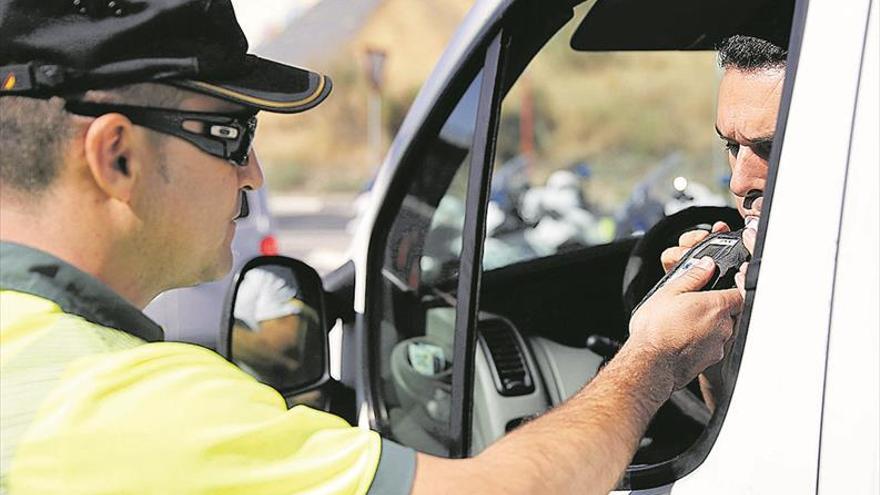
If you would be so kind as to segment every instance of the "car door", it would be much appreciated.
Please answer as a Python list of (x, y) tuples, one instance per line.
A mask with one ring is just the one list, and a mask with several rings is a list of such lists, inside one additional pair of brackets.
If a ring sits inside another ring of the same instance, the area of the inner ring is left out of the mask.
[[(354, 305), (357, 322), (350, 332), (358, 350), (350, 379), (357, 384), (358, 422), (415, 449), (452, 458), (473, 453), (476, 377), (481, 360), (481, 324), (488, 319), (518, 328), (513, 341), (526, 366), (534, 370), (537, 353), (522, 329), (524, 319), (539, 310), (563, 323), (574, 323), (573, 312), (589, 309), (617, 336), (627, 323), (622, 304), (608, 292), (621, 278), (633, 240), (617, 239), (607, 244), (582, 246), (571, 253), (558, 252), (505, 267), (486, 268), (486, 245), (491, 173), (504, 97), (545, 42), (572, 17), (572, 6), (565, 2), (478, 2), (411, 110), (376, 183), (377, 200), (355, 239), (357, 281)], [(802, 493), (816, 488), (815, 467), (817, 462), (823, 367), (830, 309), (828, 302), (846, 158), (847, 122), (854, 108), (857, 73), (852, 67), (867, 9), (838, 9), (827, 3), (815, 5), (801, 0), (795, 9), (789, 70), (774, 151), (766, 215), (750, 275), (745, 316), (725, 368), (733, 393), (723, 400), (707, 425), (682, 450), (667, 458), (631, 466), (620, 488), (676, 487), (676, 493), (771, 491)], [(555, 290), (571, 296), (585, 280), (607, 283), (578, 303), (561, 305), (541, 284), (517, 285), (542, 278), (560, 280)], [(632, 32), (623, 13), (605, 26), (604, 35)], [(812, 283), (798, 286), (798, 298), (791, 298), (792, 281), (804, 276), (803, 259), (809, 259)], [(539, 376), (530, 392), (551, 402), (549, 382)], [(827, 207), (815, 212), (804, 207), (815, 202), (818, 190)], [(563, 331), (550, 340), (577, 339), (589, 336)], [(829, 171), (797, 168), (797, 164), (829, 164)], [(834, 87), (833, 97), (819, 97), (823, 83)], [(611, 2), (586, 2), (586, 11)], [(810, 115), (827, 115), (820, 127)], [(806, 231), (813, 242), (798, 242)], [(828, 143), (819, 151), (810, 144)]]
[[(637, 229), (622, 230), (619, 239), (611, 232), (596, 237), (595, 245), (583, 245), (572, 251), (560, 242), (554, 253), (543, 249), (503, 261), (492, 253), (502, 240), (485, 238), (496, 127), (503, 115), (500, 102), (545, 43), (575, 15), (570, 2), (546, 3), (523, 1), (515, 3), (479, 2), (412, 109), (378, 179), (376, 190), (382, 196), (355, 239), (356, 253), (369, 253), (357, 261), (364, 275), (355, 303), (360, 318), (354, 337), (360, 339), (359, 372), (359, 422), (416, 449), (439, 455), (460, 456), (478, 451), (520, 423), (566, 398), (595, 373), (603, 357), (583, 348), (586, 335), (566, 334), (584, 317), (570, 314), (575, 310), (591, 317), (586, 327), (602, 328), (603, 337), (622, 339), (627, 318), (620, 295), (620, 284)], [(483, 322), (515, 339), (514, 344), (530, 369), (540, 364), (547, 372), (568, 364), (550, 389), (535, 371), (522, 376), (525, 395), (509, 390), (491, 391), (505, 372), (488, 366), (489, 359), (498, 364)], [(509, 317), (561, 332), (525, 342), (519, 332), (507, 333)], [(558, 321), (529, 318), (543, 303), (567, 310), (544, 312)], [(640, 172), (629, 186), (636, 192), (647, 189)], [(543, 354), (534, 356), (525, 346), (540, 344)], [(514, 295), (511, 280), (529, 289)], [(481, 290), (483, 269), (488, 269), (486, 290)], [(480, 388), (482, 401), (474, 406), (474, 390)], [(714, 85), (715, 70), (709, 61), (710, 85)], [(571, 354), (564, 364), (557, 355)], [(546, 281), (558, 281), (549, 291)], [(704, 128), (714, 140), (710, 124)], [(482, 256), (484, 247), (494, 256)], [(587, 364), (570, 366), (581, 359)], [(407, 126), (418, 121), (415, 131)]]

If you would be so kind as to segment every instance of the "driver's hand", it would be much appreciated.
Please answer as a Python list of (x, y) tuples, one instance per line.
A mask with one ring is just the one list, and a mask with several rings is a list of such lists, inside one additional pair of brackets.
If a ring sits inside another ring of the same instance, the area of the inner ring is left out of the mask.
[(678, 246), (668, 248), (661, 253), (661, 261), (664, 271), (667, 272), (675, 266), (678, 262), (689, 250), (707, 237), (710, 233), (725, 232), (730, 232), (730, 227), (724, 222), (718, 221), (712, 227), (711, 232), (705, 230), (699, 229), (686, 232), (680, 236)]
[[(734, 278), (737, 289), (740, 291), (741, 297), (745, 298), (745, 279), (749, 262), (745, 262), (740, 267), (738, 272)], [(751, 255), (754, 255), (754, 248), (757, 236), (757, 232), (750, 228), (746, 228), (743, 232), (743, 243)]]
[(669, 364), (676, 389), (684, 387), (706, 368), (720, 361), (724, 356), (725, 344), (732, 335), (736, 317), (740, 312), (743, 299), (738, 288), (698, 292), (710, 279), (715, 269), (714, 261), (707, 256), (694, 266), (656, 292), (634, 314), (630, 323), (630, 337), (626, 345), (641, 346), (657, 351)]

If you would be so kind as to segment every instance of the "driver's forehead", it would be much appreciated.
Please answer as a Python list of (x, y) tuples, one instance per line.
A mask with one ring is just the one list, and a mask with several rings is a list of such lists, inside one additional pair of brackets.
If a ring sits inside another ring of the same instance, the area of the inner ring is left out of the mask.
[(775, 130), (777, 115), (781, 99), (784, 74), (783, 69), (773, 69), (744, 72), (734, 69), (726, 69), (724, 73), (719, 88), (716, 124), (724, 136), (742, 141), (772, 136)]

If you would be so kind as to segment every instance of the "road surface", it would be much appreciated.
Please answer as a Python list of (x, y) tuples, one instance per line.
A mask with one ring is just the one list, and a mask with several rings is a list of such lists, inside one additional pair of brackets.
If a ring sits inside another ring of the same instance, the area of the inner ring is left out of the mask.
[(269, 208), (275, 220), (278, 231), (277, 237), (280, 254), (302, 260), (316, 269), (319, 273), (324, 274), (338, 267), (347, 260), (347, 254), (352, 234), (347, 229), (355, 214), (354, 203), (355, 195), (311, 195), (291, 193), (286, 194), (272, 193), (269, 198)]

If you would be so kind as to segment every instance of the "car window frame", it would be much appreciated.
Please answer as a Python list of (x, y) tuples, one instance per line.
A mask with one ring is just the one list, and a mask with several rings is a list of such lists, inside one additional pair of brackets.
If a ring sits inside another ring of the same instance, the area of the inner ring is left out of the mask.
[(454, 442), (450, 446), (450, 458), (464, 458), (469, 451), (472, 433), (471, 427), (473, 414), (472, 400), (477, 327), (483, 253), (486, 234), (486, 221), (499, 118), (505, 59), (508, 43), (506, 29), (502, 28), (488, 46), (484, 62), (474, 137), (470, 157), (461, 253), (456, 300), (452, 382), (449, 433)]
[[(387, 436), (389, 422), (378, 382), (380, 361), (377, 330), (382, 312), (381, 269), (389, 232), (399, 210), (412, 175), (418, 171), (418, 156), (443, 125), (454, 107), (479, 72), (485, 69), (489, 45), (507, 31), (509, 45), (516, 45), (519, 31), (514, 27), (517, 21), (522, 22), (524, 9), (520, 12), (508, 12), (491, 22), (484, 35), (452, 77), (452, 84), (447, 87), (401, 159), (401, 169), (392, 177), (389, 193), (379, 210), (369, 243), (367, 259), (365, 314), (358, 315), (358, 327), (367, 331), (358, 332), (358, 347), (361, 351), (359, 368), (365, 378), (363, 402), (367, 403), (367, 417), (372, 428)], [(787, 66), (775, 137), (770, 158), (770, 166), (759, 235), (746, 282), (747, 294), (736, 337), (729, 356), (732, 365), (725, 368), (724, 379), (730, 386), (730, 393), (720, 400), (712, 419), (700, 438), (682, 454), (662, 463), (627, 468), (618, 487), (621, 491), (653, 488), (671, 483), (694, 471), (708, 456), (724, 422), (737, 377), (745, 344), (766, 232), (764, 226), (769, 216), (797, 68), (809, 0), (795, 0)], [(557, 28), (540, 42), (525, 45), (530, 49), (508, 50), (505, 71), (499, 71), (495, 80), (501, 82), (498, 105), (492, 109), (495, 122), (500, 117), (500, 102), (546, 41), (557, 32)], [(453, 378), (453, 409), (452, 418), (460, 419), (455, 425), (459, 445), (453, 447), (454, 457), (463, 456), (470, 448), (470, 435), (473, 398), (464, 393), (473, 383), (460, 387), (461, 379)], [(465, 351), (466, 367), (453, 373), (465, 379), (473, 377), (473, 358), (466, 351), (476, 347), (476, 306), (469, 303), (470, 309), (456, 314), (456, 356)], [(479, 247), (469, 246), (473, 275), (466, 279), (459, 273), (458, 289), (479, 293), (479, 278), (483, 245)], [(493, 118), (481, 123), (479, 116), (487, 103), (480, 99), (475, 139), (485, 131)], [(482, 234), (485, 238), (485, 213), (480, 220), (472, 220), (470, 227), (475, 239), (478, 225), (483, 225)], [(486, 154), (487, 165), (479, 172), (490, 180), (493, 155)], [(470, 208), (471, 186), (469, 182), (468, 204)], [(487, 188), (488, 183), (482, 183), (473, 187)], [(463, 339), (458, 339), (463, 328), (466, 333)], [(498, 139), (495, 131), (490, 140)], [(470, 167), (475, 162), (472, 152)]]
[[(391, 435), (389, 413), (381, 393), (380, 374), (382, 356), (381, 352), (379, 327), (381, 323), (383, 298), (382, 293), (384, 256), (392, 226), (397, 218), (414, 174), (418, 173), (420, 163), (419, 158), (437, 135), (469, 87), (486, 67), (485, 55), (489, 44), (499, 32), (498, 27), (486, 31), (465, 60), (454, 72), (450, 79), (452, 83), (445, 89), (431, 113), (423, 124), (400, 160), (401, 166), (392, 179), (388, 189), (389, 193), (383, 202), (377, 215), (368, 247), (366, 270), (365, 313), (357, 315), (357, 327), (365, 330), (357, 333), (358, 339), (356, 343), (361, 353), (359, 365), (363, 379), (362, 397), (358, 400), (366, 404), (366, 414), (370, 427), (384, 436)], [(475, 136), (481, 134), (481, 124), (478, 120), (475, 124)], [(479, 116), (479, 106), (485, 102), (479, 101), (477, 111)]]
[[(487, 50), (483, 73), (483, 83), (471, 160), (461, 258), (462, 262), (455, 295), (458, 302), (456, 309), (451, 410), (450, 418), (451, 458), (465, 458), (471, 453), (473, 428), (473, 396), (479, 308), (486, 233), (486, 221), (502, 104), (507, 94), (534, 57), (561, 28), (573, 19), (576, 2), (561, 1), (551, 5), (526, 2), (515, 4), (498, 22), (493, 39)], [(482, 140), (481, 158), (475, 151), (480, 143), (480, 130), (490, 131)], [(543, 16), (535, 16), (537, 8)], [(495, 73), (491, 74), (487, 67), (492, 67)], [(543, 21), (535, 26), (534, 19)], [(513, 33), (523, 34), (515, 38)]]
[[(369, 241), (366, 260), (365, 313), (356, 315), (356, 324), (355, 345), (359, 352), (355, 366), (360, 372), (362, 386), (358, 388), (358, 403), (365, 404), (360, 413), (372, 429), (386, 436), (391, 434), (389, 414), (381, 393), (380, 375), (381, 355), (379, 328), (382, 312), (382, 271), (385, 251), (391, 229), (406, 196), (407, 187), (419, 167), (419, 158), (443, 126), (453, 110), (479, 73), (487, 69), (486, 54), (490, 44), (501, 33), (503, 28), (512, 26), (511, 22), (519, 22), (521, 26), (528, 22), (528, 10), (539, 8), (549, 12), (550, 5), (540, 5), (527, 2), (511, 2), (500, 6), (486, 25), (459, 67), (453, 72), (446, 87), (400, 159), (400, 166), (392, 178), (387, 195), (379, 208)], [(523, 49), (517, 51), (522, 58), (508, 62), (508, 70), (497, 73), (507, 79), (498, 80), (500, 99), (492, 114), (499, 114), (500, 101), (513, 84), (508, 78), (518, 76), (532, 58), (557, 30), (542, 25), (540, 29), (532, 29)], [(566, 19), (558, 25), (563, 25), (573, 17), (573, 5), (583, 0), (572, 2), (561, 0), (552, 6), (554, 13), (561, 12)], [(459, 435), (453, 443), (453, 450), (463, 455), (470, 447)], [(462, 411), (470, 410), (472, 401), (459, 397), (461, 402), (451, 406)], [(470, 433), (470, 419), (466, 426), (462, 423), (457, 424), (458, 431)], [(486, 185), (487, 193), (491, 177), (491, 168), (486, 171)], [(475, 137), (481, 134), (480, 122), (476, 122)], [(497, 131), (488, 135), (497, 140)], [(474, 266), (481, 267), (481, 258)], [(477, 284), (473, 292), (480, 292)], [(486, 159), (495, 159), (492, 153)], [(473, 370), (471, 365), (469, 373), (472, 377)], [(466, 414), (458, 413), (463, 420)]]

